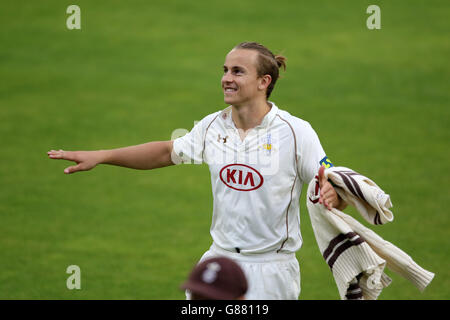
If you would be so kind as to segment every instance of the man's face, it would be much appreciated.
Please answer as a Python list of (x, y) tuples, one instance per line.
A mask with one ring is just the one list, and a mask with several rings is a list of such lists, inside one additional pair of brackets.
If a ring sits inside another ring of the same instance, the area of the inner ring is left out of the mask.
[(261, 95), (265, 95), (265, 90), (261, 89), (261, 78), (258, 78), (256, 66), (257, 64), (258, 52), (254, 50), (242, 49), (233, 49), (226, 57), (224, 65), (224, 73), (221, 82), (224, 95), (224, 99), (225, 103), (238, 106), (252, 100)]

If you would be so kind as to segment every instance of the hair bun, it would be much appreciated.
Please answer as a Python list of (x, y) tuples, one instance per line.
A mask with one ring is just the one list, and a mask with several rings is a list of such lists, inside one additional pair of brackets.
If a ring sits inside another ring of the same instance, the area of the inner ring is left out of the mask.
[(278, 67), (279, 68), (283, 67), (284, 70), (286, 70), (286, 59), (287, 61), (286, 57), (285, 57), (281, 55), (275, 55), (275, 59), (277, 63)]

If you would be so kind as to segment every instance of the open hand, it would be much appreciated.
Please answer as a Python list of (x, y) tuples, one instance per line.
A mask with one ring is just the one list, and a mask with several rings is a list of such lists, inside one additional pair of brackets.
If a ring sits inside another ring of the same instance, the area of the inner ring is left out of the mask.
[(99, 155), (97, 151), (65, 151), (61, 150), (55, 151), (57, 150), (52, 150), (47, 152), (49, 158), (54, 159), (61, 159), (65, 160), (74, 161), (77, 165), (72, 166), (68, 167), (63, 172), (67, 174), (73, 173), (79, 171), (85, 171), (89, 170), (93, 168), (100, 163)]

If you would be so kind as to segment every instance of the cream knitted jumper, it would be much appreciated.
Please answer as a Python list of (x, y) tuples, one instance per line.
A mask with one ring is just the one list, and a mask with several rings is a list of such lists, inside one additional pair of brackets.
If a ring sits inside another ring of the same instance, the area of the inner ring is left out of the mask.
[[(336, 209), (328, 210), (319, 201), (320, 190), (317, 175), (309, 184), (307, 194), (307, 205), (313, 229), (320, 251), (331, 270), (335, 279), (341, 299), (377, 299), (383, 288), (387, 287), (392, 281), (384, 272), (385, 267), (401, 275), (413, 283), (419, 290), (423, 291), (433, 278), (434, 274), (422, 268), (407, 254), (397, 247), (385, 240), (350, 216)], [(366, 221), (373, 225), (384, 224), (393, 220), (393, 214), (389, 209), (393, 206), (388, 195), (371, 180), (350, 169), (343, 167), (332, 167), (325, 170), (325, 176), (333, 183), (338, 194), (346, 203), (355, 207)]]

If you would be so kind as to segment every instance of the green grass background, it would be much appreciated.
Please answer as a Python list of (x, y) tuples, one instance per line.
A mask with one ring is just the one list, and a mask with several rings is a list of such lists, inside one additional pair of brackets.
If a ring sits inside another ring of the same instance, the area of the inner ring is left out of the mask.
[[(350, 167), (370, 177), (391, 195), (395, 220), (389, 225), (373, 227), (376, 232), (411, 255), (419, 265), (436, 273), (435, 279), (422, 294), (408, 281), (388, 271), (394, 282), (381, 294), (380, 299), (450, 299), (449, 247), (449, 109), (450, 5), (448, 1), (286, 1), (210, 1), (55, 1), (0, 1), (0, 299), (185, 299), (178, 287), (211, 242), (209, 231), (212, 203), (209, 173), (207, 166), (186, 165), (151, 171), (139, 171), (109, 166), (99, 166), (93, 171), (67, 176), (62, 171), (70, 163), (48, 160), (46, 153), (49, 149), (86, 150), (113, 148), (170, 138), (173, 130), (192, 127), (194, 121), (225, 107), (220, 85), (224, 57), (233, 46), (242, 41), (257, 41), (288, 57), (288, 67), (271, 98), (281, 108), (310, 122), (317, 132), (328, 155), (335, 164)], [(299, 252), (302, 288), (300, 299), (338, 299), (338, 292), (330, 272), (319, 251), (313, 235), (303, 196), (300, 205), (304, 246)], [(65, 269), (72, 263), (81, 267), (81, 290), (67, 290)], [(74, 2), (81, 7), (81, 30), (68, 30), (66, 8)], [(368, 30), (366, 9), (371, 3), (381, 6), (381, 30)]]

